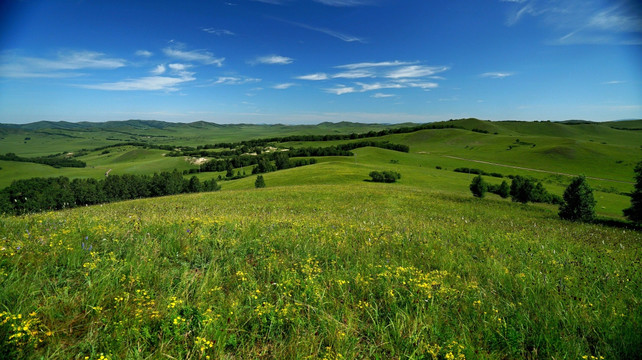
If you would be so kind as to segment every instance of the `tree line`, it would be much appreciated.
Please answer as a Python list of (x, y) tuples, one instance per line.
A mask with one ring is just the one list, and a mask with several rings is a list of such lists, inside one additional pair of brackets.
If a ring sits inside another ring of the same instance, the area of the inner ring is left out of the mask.
[(176, 170), (172, 172), (162, 172), (151, 175), (134, 175), (130, 174), (118, 175), (110, 175), (102, 180), (90, 179), (77, 179), (71, 180), (67, 177), (45, 178), (35, 178), (13, 181), (10, 186), (0, 191), (0, 213), (17, 215), (34, 212), (62, 209), (125, 200), (178, 194), (220, 190), (220, 187), (214, 179), (201, 182), (195, 175), (188, 180), (183, 178), (182, 174)]
[(321, 135), (296, 135), (246, 140), (238, 142), (223, 142), (214, 144), (198, 145), (195, 150), (215, 149), (220, 148), (226, 148), (233, 149), (245, 146), (250, 148), (267, 145), (271, 143), (278, 143), (300, 141), (318, 141), (326, 141), (351, 140), (376, 137), (381, 137), (393, 134), (409, 133), (422, 130), (437, 129), (461, 128), (452, 124), (444, 123), (429, 123), (415, 126), (386, 129), (379, 131), (371, 131), (364, 133), (339, 134)]
[(0, 154), (0, 160), (9, 161), (22, 162), (26, 162), (42, 164), (51, 166), (55, 168), (68, 167), (82, 168), (86, 167), (86, 163), (82, 161), (60, 154), (42, 157), (35, 157), (31, 158), (18, 156), (14, 153), (8, 153), (4, 154)]
[[(486, 183), (482, 176), (478, 175), (472, 181), (469, 188), (474, 196), (483, 198), (487, 192), (495, 193), (506, 199), (510, 195), (513, 201), (525, 203), (530, 202), (544, 202), (559, 205), (558, 215), (564, 220), (589, 222), (595, 220), (595, 208), (596, 202), (593, 195), (593, 191), (587, 181), (585, 176), (581, 175), (574, 178), (565, 190), (562, 197), (548, 193), (540, 182), (532, 178), (514, 175), (510, 188), (505, 180), (499, 185), (493, 185)], [(642, 223), (642, 160), (634, 167), (635, 179), (634, 190), (629, 194), (631, 198), (631, 206), (623, 210), (624, 216), (633, 223)]]
[(473, 195), (477, 197), (484, 197), (487, 192), (494, 193), (504, 198), (511, 197), (512, 201), (524, 203), (530, 202), (541, 203), (547, 203), (559, 205), (563, 203), (563, 199), (559, 196), (548, 192), (544, 187), (542, 183), (534, 178), (517, 175), (512, 177), (512, 181), (510, 187), (505, 180), (499, 185), (488, 184), (481, 175), (477, 175), (472, 181), (469, 187)]
[(186, 174), (201, 172), (217, 172), (226, 171), (230, 173), (236, 168), (238, 168), (256, 165), (253, 170), (253, 174), (263, 173), (295, 167), (308, 165), (317, 163), (315, 159), (290, 159), (294, 157), (329, 156), (353, 156), (352, 150), (363, 147), (375, 147), (404, 152), (409, 152), (409, 147), (405, 145), (386, 142), (364, 141), (356, 142), (327, 147), (314, 147), (296, 148), (285, 151), (278, 151), (253, 155), (245, 154), (232, 156), (225, 159), (212, 159), (200, 165), (198, 169), (185, 170)]

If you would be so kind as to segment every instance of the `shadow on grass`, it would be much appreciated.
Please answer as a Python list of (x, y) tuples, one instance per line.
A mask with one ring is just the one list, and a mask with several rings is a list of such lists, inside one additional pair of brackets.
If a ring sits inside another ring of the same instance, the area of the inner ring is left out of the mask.
[(642, 225), (638, 225), (624, 220), (608, 218), (597, 218), (592, 222), (595, 224), (611, 227), (631, 230), (642, 231)]

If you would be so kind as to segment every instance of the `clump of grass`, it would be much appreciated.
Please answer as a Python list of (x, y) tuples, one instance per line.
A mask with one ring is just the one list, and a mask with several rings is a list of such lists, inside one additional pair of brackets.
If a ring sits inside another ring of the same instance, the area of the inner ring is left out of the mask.
[(357, 188), (345, 186), (308, 186), (248, 191), (189, 195), (151, 199), (28, 216), (0, 218), (0, 348), (5, 358), (41, 357), (52, 358), (141, 358), (170, 356), (176, 358), (406, 358), (442, 359), (551, 358), (637, 358), (640, 347), (642, 278), (639, 268), (641, 233), (592, 225), (561, 222), (548, 210), (486, 199), (482, 208), (477, 199), (403, 187), (383, 187), (379, 184), (363, 184)]

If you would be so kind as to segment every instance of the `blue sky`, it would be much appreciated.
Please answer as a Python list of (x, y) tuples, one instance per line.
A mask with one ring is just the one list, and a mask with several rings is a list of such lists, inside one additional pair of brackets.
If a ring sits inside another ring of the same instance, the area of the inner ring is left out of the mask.
[(550, 120), (583, 119), (599, 121), (642, 117), (642, 7), (634, 0), (271, 0), (150, 1), (63, 1), (5, 0), (0, 9), (0, 123), (23, 123), (43, 120), (92, 121), (151, 119), (179, 122), (206, 121), (221, 123), (317, 123), (325, 121), (394, 122), (426, 122), (468, 117), (497, 120)]

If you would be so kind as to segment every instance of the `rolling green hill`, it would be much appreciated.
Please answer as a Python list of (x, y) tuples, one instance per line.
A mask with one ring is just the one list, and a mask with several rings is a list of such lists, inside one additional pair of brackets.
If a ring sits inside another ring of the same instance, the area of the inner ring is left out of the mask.
[[(625, 194), (632, 190), (633, 168), (642, 157), (642, 133), (633, 129), (642, 125), (642, 120), (604, 123), (574, 122), (565, 123), (501, 121), (495, 122), (472, 119), (462, 119), (443, 122), (452, 128), (422, 130), (362, 139), (323, 141), (292, 141), (272, 144), (281, 148), (324, 147), (365, 140), (383, 141), (410, 146), (410, 153), (364, 148), (353, 151), (357, 156), (320, 158), (319, 164), (266, 175), (268, 185), (333, 184), (353, 184), (361, 182), (369, 171), (387, 169), (398, 171), (403, 175), (402, 182), (410, 185), (467, 194), (471, 175), (451, 172), (458, 167), (476, 168), (505, 175), (526, 175), (542, 180), (550, 192), (560, 195), (573, 175), (585, 174), (596, 192), (598, 214), (620, 219), (622, 209), (628, 207), (629, 199)], [(362, 133), (413, 125), (404, 123), (396, 126), (347, 123), (325, 123), (313, 126), (259, 125), (220, 125), (201, 122), (184, 124), (132, 120), (123, 122), (93, 123), (62, 123), (43, 122), (25, 125), (3, 125), (0, 129), (3, 133), (0, 149), (27, 155), (62, 153), (75, 147), (94, 148), (113, 141), (106, 139), (118, 135), (118, 141), (145, 141), (151, 143), (181, 145), (200, 145), (244, 139), (293, 135), (324, 135)], [(194, 157), (167, 157), (168, 150), (148, 149), (137, 146), (119, 146), (69, 155), (88, 164), (86, 168), (55, 168), (38, 164), (0, 161), (0, 187), (8, 186), (13, 180), (35, 177), (60, 176), (102, 179), (108, 171), (112, 174), (148, 174), (176, 169), (180, 171), (197, 168)], [(249, 178), (222, 182), (223, 190), (250, 188), (253, 180)], [(225, 172), (197, 174), (203, 180), (225, 176)], [(234, 170), (251, 174), (251, 166)], [(6, 139), (21, 140), (17, 145)], [(24, 134), (29, 134), (30, 140), (25, 140)]]
[[(266, 174), (267, 189), (236, 190), (131, 201), (20, 217), (0, 217), (0, 357), (5, 358), (187, 358), (267, 358), (294, 359), (304, 357), (324, 359), (380, 358), (475, 359), (561, 358), (639, 358), (641, 324), (642, 278), (639, 263), (641, 232), (562, 221), (549, 209), (490, 198), (481, 200), (412, 183), (384, 184), (364, 183), (362, 171), (372, 166), (357, 162), (356, 169), (333, 162), (315, 164), (318, 175), (301, 180), (309, 185), (292, 186), (286, 178), (305, 174), (298, 169)], [(357, 157), (389, 157), (388, 153), (364, 150)]]
[[(61, 359), (179, 358), (378, 359), (535, 359), (539, 358), (640, 359), (642, 324), (642, 275), (639, 256), (642, 246), (642, 233), (636, 228), (614, 228), (630, 201), (634, 165), (641, 157), (639, 121), (603, 123), (493, 122), (465, 119), (446, 122), (449, 128), (384, 133), (380, 136), (326, 141), (274, 141), (241, 151), (265, 151), (334, 146), (363, 140), (408, 145), (408, 153), (370, 146), (352, 149), (353, 156), (315, 156), (316, 164), (263, 173), (267, 189), (254, 189), (255, 176), (219, 181), (223, 191), (144, 199), (21, 216), (0, 215), (0, 359), (42, 358)], [(144, 141), (184, 146), (298, 134), (332, 135), (392, 129), (388, 125), (324, 124), (312, 127), (194, 124), (133, 121), (101, 124), (37, 123), (22, 127), (3, 127), (1, 136), (35, 145), (22, 156), (66, 153), (84, 147), (90, 150), (64, 155), (87, 163), (86, 168), (59, 168), (28, 162), (0, 161), (0, 188), (17, 179), (54, 176), (104, 179), (107, 172), (118, 175), (197, 169), (198, 156), (183, 156), (181, 147), (161, 149), (135, 145), (100, 147), (113, 136), (149, 137)], [(502, 174), (503, 178), (485, 176), (486, 181), (495, 185), (515, 174), (541, 179), (548, 191), (560, 196), (574, 174), (584, 173), (593, 189), (600, 221), (590, 225), (559, 220), (556, 206), (548, 204), (519, 204), (490, 193), (484, 200), (472, 197), (468, 187), (475, 175), (452, 170), (464, 167)], [(369, 182), (370, 171), (398, 171), (402, 178), (391, 184)], [(202, 181), (226, 177), (224, 171), (194, 173)], [(202, 149), (211, 156), (244, 147), (226, 143), (230, 148)], [(253, 165), (232, 172), (251, 174)], [(24, 140), (24, 134), (42, 137)]]

